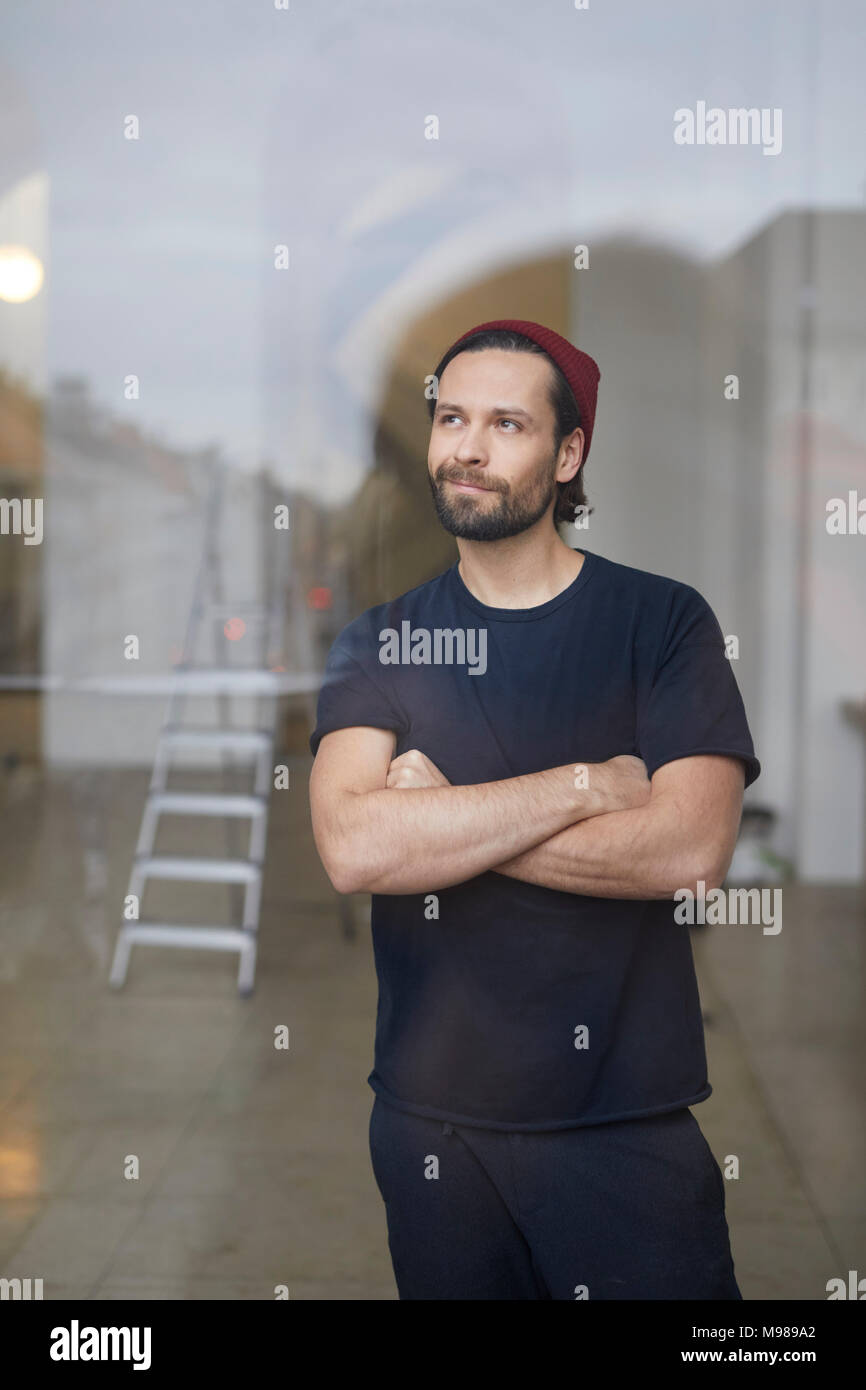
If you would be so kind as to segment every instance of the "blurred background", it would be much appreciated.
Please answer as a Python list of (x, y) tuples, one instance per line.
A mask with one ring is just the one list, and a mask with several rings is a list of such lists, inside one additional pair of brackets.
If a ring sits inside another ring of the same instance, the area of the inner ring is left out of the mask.
[[(783, 887), (783, 931), (717, 926), (693, 930), (714, 1095), (695, 1112), (724, 1170), (735, 1265), (745, 1299), (815, 1299), (866, 1259), (866, 1110), (863, 1097), (866, 501), (866, 159), (865, 34), (856, 0), (696, 6), (683, 0), (577, 7), (562, 0), (262, 4), (3, 3), (0, 118), (0, 1277), (43, 1279), (45, 1298), (271, 1299), (278, 1284), (296, 1299), (396, 1299), (383, 1211), (366, 1150), (376, 991), (366, 899), (335, 896), (314, 852), (307, 793), (316, 692), (331, 641), (354, 615), (443, 571), (457, 556), (431, 509), (424, 380), (458, 334), (485, 318), (529, 318), (552, 327), (594, 355), (603, 373), (587, 489), (593, 515), (567, 542), (695, 585), (713, 606), (727, 638), (763, 773), (749, 793), (730, 882)], [(782, 145), (675, 143), (674, 111), (699, 105), (774, 111)], [(840, 534), (827, 529), (833, 498), (849, 520)]]

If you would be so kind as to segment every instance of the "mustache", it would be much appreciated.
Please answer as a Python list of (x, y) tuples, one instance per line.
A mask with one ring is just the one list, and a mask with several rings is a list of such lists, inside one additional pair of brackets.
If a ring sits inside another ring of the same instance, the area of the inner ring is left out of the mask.
[(447, 465), (443, 465), (436, 471), (436, 481), (440, 483), (446, 481), (460, 482), (494, 491), (504, 491), (501, 483), (487, 474), (479, 477), (469, 476), (462, 472), (455, 472), (453, 468), (449, 470)]

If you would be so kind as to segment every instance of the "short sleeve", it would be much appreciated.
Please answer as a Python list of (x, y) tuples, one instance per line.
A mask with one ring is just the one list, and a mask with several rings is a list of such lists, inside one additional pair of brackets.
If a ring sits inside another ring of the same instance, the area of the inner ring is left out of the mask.
[(715, 754), (737, 757), (744, 762), (746, 787), (756, 780), (760, 772), (742, 700), (718, 621), (706, 601), (693, 589), (682, 584), (676, 589), (651, 686), (638, 711), (638, 749), (650, 776), (663, 764), (688, 756)]
[(407, 727), (407, 720), (395, 702), (380, 685), (372, 669), (377, 651), (363, 640), (363, 631), (356, 620), (338, 636), (329, 653), (318, 698), (316, 727), (310, 737), (309, 746), (315, 757), (321, 739), (328, 733), (338, 729), (356, 726), (371, 726), (403, 732)]

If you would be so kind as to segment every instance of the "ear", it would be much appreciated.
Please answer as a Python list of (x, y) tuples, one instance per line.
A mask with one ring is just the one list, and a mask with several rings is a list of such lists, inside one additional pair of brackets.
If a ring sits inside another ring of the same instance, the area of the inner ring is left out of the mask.
[(579, 427), (563, 440), (560, 449), (560, 459), (555, 476), (556, 482), (568, 482), (576, 476), (582, 464), (585, 445), (585, 437), (583, 429)]

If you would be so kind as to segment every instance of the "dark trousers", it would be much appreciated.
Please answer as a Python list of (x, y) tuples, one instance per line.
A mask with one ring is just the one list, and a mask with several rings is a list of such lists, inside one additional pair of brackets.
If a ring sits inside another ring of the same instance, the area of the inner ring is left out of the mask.
[(693, 1114), (686, 1108), (659, 1116), (560, 1131), (502, 1132), (452, 1125), (400, 1111), (375, 1096), (368, 1134), (374, 1175), (386, 1208), (389, 1246), (400, 1299), (557, 1300), (741, 1300), (735, 1277), (725, 1214), (724, 1178)]

